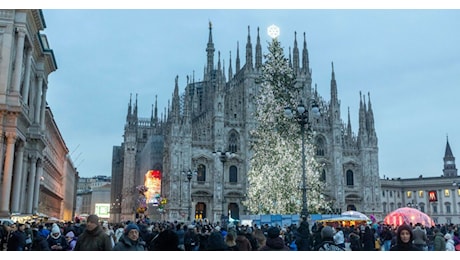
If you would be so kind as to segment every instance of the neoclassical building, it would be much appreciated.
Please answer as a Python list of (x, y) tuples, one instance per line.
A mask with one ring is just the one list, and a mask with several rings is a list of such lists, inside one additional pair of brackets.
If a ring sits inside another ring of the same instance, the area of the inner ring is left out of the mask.
[(44, 215), (61, 219), (71, 220), (74, 213), (74, 201), (78, 174), (68, 154), (68, 149), (53, 117), (51, 110), (46, 101), (46, 95), (48, 88), (48, 76), (57, 69), (54, 53), (50, 47), (46, 35), (42, 33), (46, 26), (42, 11), (26, 9), (17, 10), (13, 9), (0, 9), (0, 197), (0, 217)]
[[(246, 44), (242, 51), (236, 43), (236, 56), (229, 56), (229, 64), (223, 64), (220, 50), (216, 52), (211, 25), (205, 51), (207, 60), (201, 81), (197, 81), (194, 74), (186, 76), (185, 92), (180, 93), (177, 75), (171, 101), (163, 116), (159, 117), (156, 102), (149, 117), (139, 117), (137, 113), (137, 96), (134, 105), (130, 97), (122, 144), (113, 148), (112, 175), (112, 204), (121, 206), (112, 209), (113, 220), (133, 219), (139, 208), (136, 187), (147, 182), (155, 183), (153, 193), (147, 196), (147, 201), (159, 209), (162, 218), (183, 220), (206, 218), (212, 221), (218, 221), (230, 217), (235, 219), (242, 215), (250, 214), (241, 202), (246, 199), (247, 177), (253, 152), (250, 145), (253, 140), (251, 132), (257, 124), (253, 115), (256, 109), (255, 99), (259, 92), (259, 79), (263, 62), (263, 51), (258, 28), (254, 37), (249, 26)], [(329, 86), (318, 86), (313, 83), (305, 34), (299, 45), (296, 32), (292, 32), (293, 36), (292, 52), (287, 56), (297, 78), (297, 84), (302, 87), (302, 100), (314, 100), (320, 107), (321, 117), (310, 122), (315, 134), (312, 140), (316, 146), (316, 159), (324, 165), (321, 175), (326, 184), (326, 194), (334, 203), (334, 211), (338, 212), (352, 209), (382, 215), (381, 190), (378, 163), (378, 144), (370, 95), (356, 94), (360, 107), (355, 116), (359, 117), (358, 132), (354, 132), (350, 120), (352, 113), (348, 111), (347, 119), (343, 120), (334, 67), (332, 66)], [(327, 88), (331, 94), (327, 99), (319, 95), (317, 88)], [(155, 197), (167, 203), (158, 205)]]

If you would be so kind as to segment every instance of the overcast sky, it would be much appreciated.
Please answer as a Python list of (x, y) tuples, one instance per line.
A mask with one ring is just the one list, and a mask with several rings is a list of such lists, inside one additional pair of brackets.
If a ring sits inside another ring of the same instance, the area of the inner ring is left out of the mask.
[(185, 89), (186, 76), (194, 73), (197, 81), (202, 79), (206, 58), (206, 47), (209, 32), (207, 23), (212, 22), (216, 64), (218, 50), (227, 70), (230, 52), (234, 68), (237, 41), (240, 47), (240, 56), (243, 65), (249, 25), (253, 48), (259, 26), (263, 52), (267, 53), (267, 27), (274, 24), (280, 27), (281, 33), (279, 39), (286, 52), (293, 44), (295, 31), (300, 44), (306, 34), (313, 82), (326, 100), (330, 99), (331, 62), (333, 62), (341, 107), (342, 119), (346, 122), (348, 107), (351, 113), (352, 129), (357, 135), (360, 92), (371, 97), (379, 148), (379, 171), (381, 177), (396, 177), (441, 176), (443, 167), (443, 159), (447, 135), (454, 155), (460, 158), (460, 124), (458, 114), (460, 110), (460, 10), (306, 10), (230, 10), (226, 9), (210, 10), (191, 9), (175, 10), (86, 10), (42, 9), (47, 27), (44, 31), (55, 54), (58, 69), (49, 76), (47, 100), (63, 137), (81, 176), (111, 175), (112, 146), (121, 144), (130, 95), (138, 96), (139, 117), (150, 117), (153, 103), (158, 95), (159, 113), (163, 114), (173, 93), (175, 76), (179, 76), (180, 93)]

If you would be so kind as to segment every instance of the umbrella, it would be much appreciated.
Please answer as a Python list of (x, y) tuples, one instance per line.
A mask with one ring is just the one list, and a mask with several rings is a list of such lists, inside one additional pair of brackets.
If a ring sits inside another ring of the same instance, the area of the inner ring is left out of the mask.
[(399, 208), (394, 211), (390, 212), (384, 219), (385, 224), (398, 226), (404, 223), (408, 224), (412, 223), (413, 224), (420, 223), (427, 227), (431, 227), (435, 225), (434, 221), (426, 214), (414, 208), (405, 207)]
[(363, 220), (367, 220), (365, 221), (371, 220), (366, 215), (360, 212), (351, 210), (352, 211), (346, 211), (342, 213), (341, 212), (341, 216), (351, 217), (356, 219)]

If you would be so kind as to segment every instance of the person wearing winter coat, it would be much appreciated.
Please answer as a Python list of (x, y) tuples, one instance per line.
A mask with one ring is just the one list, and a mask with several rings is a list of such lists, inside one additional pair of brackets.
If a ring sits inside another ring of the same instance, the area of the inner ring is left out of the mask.
[(444, 236), (444, 234), (439, 230), (441, 229), (435, 228), (434, 231), (434, 251), (446, 251), (446, 242)]
[(260, 247), (260, 251), (274, 251), (272, 250), (279, 251), (290, 251), (289, 247), (285, 245), (284, 240), (280, 235), (280, 229), (277, 227), (271, 226), (267, 231), (267, 239), (265, 244), (266, 245), (261, 248)]
[(33, 239), (30, 251), (50, 251), (50, 249), (48, 245), (47, 239), (43, 237), (39, 234), (38, 228), (32, 228)]
[(68, 231), (65, 236), (66, 239), (69, 245), (68, 251), (73, 251), (75, 247), (77, 241), (77, 237), (75, 235), (73, 231)]
[(454, 243), (455, 244), (453, 239), (452, 238), (452, 237), (448, 232), (444, 237), (446, 241), (446, 251), (455, 251), (455, 247)]
[(332, 227), (326, 225), (321, 229), (321, 233), (322, 241), (316, 248), (315, 246), (315, 251), (345, 251), (345, 249), (337, 245), (334, 241), (334, 231)]
[(146, 243), (140, 238), (139, 233), (139, 228), (136, 224), (130, 223), (132, 224), (127, 225), (124, 233), (116, 244), (113, 249), (113, 251), (145, 251), (146, 249)]
[(103, 230), (99, 223), (99, 219), (97, 215), (90, 215), (87, 219), (87, 223), (84, 232), (78, 237), (77, 242), (75, 246), (74, 251), (112, 251), (112, 243), (110, 238)]
[(398, 227), (397, 231), (396, 238), (397, 241), (395, 245), (390, 248), (390, 251), (420, 251), (420, 249), (413, 244), (413, 234), (411, 226), (410, 226), (406, 224), (403, 224)]
[(54, 223), (52, 227), (51, 232), (47, 239), (48, 244), (51, 251), (67, 251), (69, 247), (68, 243), (64, 236), (61, 235), (61, 231), (60, 227), (56, 224)]

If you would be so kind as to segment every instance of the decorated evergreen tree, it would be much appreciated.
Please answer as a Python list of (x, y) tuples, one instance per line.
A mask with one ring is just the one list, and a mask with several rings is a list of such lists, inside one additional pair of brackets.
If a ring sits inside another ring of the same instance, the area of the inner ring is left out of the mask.
[[(255, 141), (251, 144), (254, 154), (250, 162), (251, 167), (248, 173), (248, 195), (244, 204), (251, 214), (299, 214), (302, 207), (302, 153), (300, 129), (299, 124), (293, 119), (287, 118), (284, 114), (284, 108), (288, 106), (293, 107), (300, 99), (301, 87), (296, 85), (296, 79), (293, 71), (284, 55), (279, 41), (275, 37), (269, 45), (269, 53), (265, 55), (265, 62), (262, 68), (262, 73), (260, 84), (260, 93), (257, 100), (257, 110), (255, 116), (258, 122), (257, 128), (251, 133)], [(305, 144), (308, 209), (310, 213), (317, 213), (320, 208), (327, 208), (325, 199), (322, 193), (324, 185), (320, 180), (319, 174), (320, 166), (314, 159), (314, 148), (310, 141), (311, 131), (306, 131)]]

